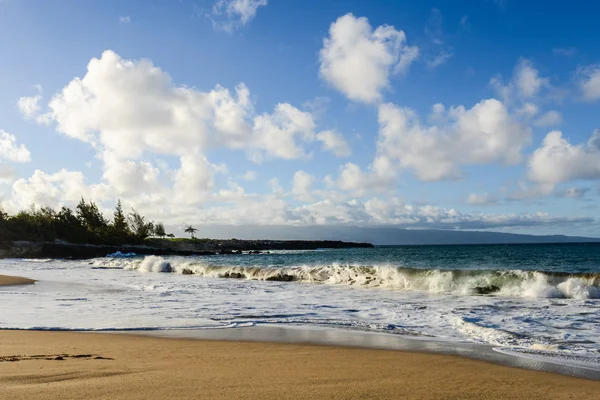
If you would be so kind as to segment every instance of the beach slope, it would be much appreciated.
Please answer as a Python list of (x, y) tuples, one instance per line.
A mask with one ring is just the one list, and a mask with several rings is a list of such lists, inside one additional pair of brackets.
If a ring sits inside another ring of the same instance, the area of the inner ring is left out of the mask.
[(52, 399), (283, 399), (499, 399), (593, 399), (600, 391), (600, 382), (513, 368), (451, 356), (380, 350), (282, 344), (169, 339), (124, 335), (62, 332), (0, 331), (0, 385), (4, 397), (16, 400), (37, 398)]
[(21, 277), (10, 276), (4, 275), (0, 275), (0, 286), (21, 285), (27, 284), (31, 284), (35, 283), (35, 280), (30, 279)]

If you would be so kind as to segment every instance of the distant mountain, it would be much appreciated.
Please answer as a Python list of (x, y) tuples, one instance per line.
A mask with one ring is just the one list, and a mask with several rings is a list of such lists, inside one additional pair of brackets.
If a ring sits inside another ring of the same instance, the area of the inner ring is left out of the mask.
[(200, 227), (196, 237), (208, 237), (218, 239), (226, 239), (230, 238), (245, 239), (315, 240), (337, 240), (359, 242), (368, 242), (378, 245), (431, 245), (454, 244), (507, 244), (530, 243), (561, 243), (584, 242), (600, 242), (600, 238), (580, 237), (560, 235), (532, 235), (479, 231), (418, 230), (413, 230), (388, 227), (358, 227), (336, 226), (313, 226), (301, 227), (279, 226), (245, 226), (210, 226)]

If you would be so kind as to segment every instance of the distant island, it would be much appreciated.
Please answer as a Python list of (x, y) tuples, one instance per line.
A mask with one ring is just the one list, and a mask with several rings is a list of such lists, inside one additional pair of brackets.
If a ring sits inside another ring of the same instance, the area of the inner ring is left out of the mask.
[(111, 222), (101, 213), (96, 203), (82, 199), (74, 211), (66, 206), (57, 211), (49, 207), (37, 208), (33, 206), (14, 215), (10, 215), (0, 209), (0, 258), (71, 258), (80, 259), (102, 257), (112, 253), (126, 253), (164, 255), (178, 255), (257, 254), (274, 250), (312, 250), (324, 248), (374, 247), (369, 243), (347, 242), (336, 240), (253, 240), (196, 238), (195, 233), (199, 230), (191, 226), (187, 226), (184, 231), (190, 234), (190, 239), (178, 238), (166, 232), (163, 223), (150, 221), (133, 209), (128, 215), (123, 210), (122, 204), (118, 200)]

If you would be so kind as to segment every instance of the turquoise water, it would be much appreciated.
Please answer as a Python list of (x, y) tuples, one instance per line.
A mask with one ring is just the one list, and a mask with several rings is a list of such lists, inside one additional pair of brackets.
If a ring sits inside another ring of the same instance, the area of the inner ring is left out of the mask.
[(317, 266), (339, 264), (360, 266), (391, 265), (400, 267), (422, 269), (459, 270), (516, 270), (573, 273), (600, 273), (600, 243), (584, 243), (580, 244), (543, 244), (509, 245), (425, 246), (380, 246), (373, 248), (339, 249), (329, 249), (322, 251), (314, 251), (251, 255), (198, 257), (212, 265), (229, 266), (264, 266), (283, 267), (303, 265)]

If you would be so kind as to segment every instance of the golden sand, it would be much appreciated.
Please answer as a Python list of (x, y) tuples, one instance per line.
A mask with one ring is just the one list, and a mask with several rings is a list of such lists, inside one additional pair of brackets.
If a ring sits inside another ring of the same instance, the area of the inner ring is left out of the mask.
[(596, 399), (600, 390), (600, 382), (508, 367), (453, 356), (367, 349), (285, 344), (168, 339), (127, 335), (59, 332), (0, 331), (0, 394), (5, 399), (250, 399), (547, 399)]
[(0, 275), (0, 286), (16, 285), (31, 284), (35, 283), (35, 280), (30, 279), (21, 277), (17, 277), (4, 275)]

